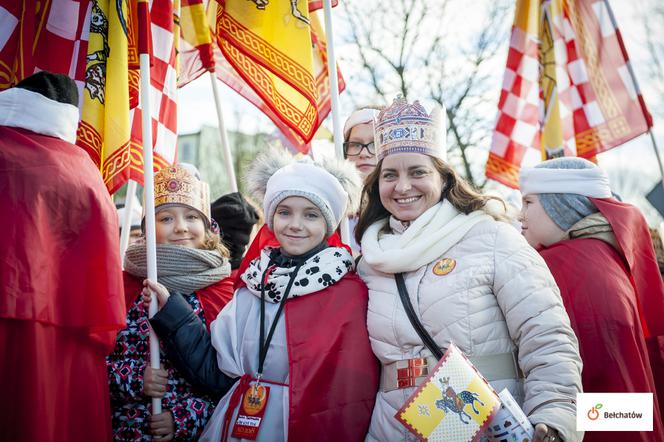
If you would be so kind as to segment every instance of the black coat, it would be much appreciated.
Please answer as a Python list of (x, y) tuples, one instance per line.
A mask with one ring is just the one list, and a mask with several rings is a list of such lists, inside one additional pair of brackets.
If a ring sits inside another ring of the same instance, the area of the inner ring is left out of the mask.
[(200, 318), (195, 315), (191, 307), (181, 295), (173, 293), (161, 310), (150, 319), (151, 325), (161, 340), (168, 358), (188, 382), (198, 390), (219, 399), (232, 387), (236, 380), (226, 375), (218, 369), (216, 349), (212, 346), (210, 334)]

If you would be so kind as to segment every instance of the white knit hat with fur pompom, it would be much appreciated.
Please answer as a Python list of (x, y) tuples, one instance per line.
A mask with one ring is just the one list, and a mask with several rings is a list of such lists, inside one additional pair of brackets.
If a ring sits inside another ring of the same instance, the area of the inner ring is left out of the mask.
[(263, 208), (267, 225), (272, 231), (274, 214), (278, 205), (285, 199), (292, 196), (298, 196), (306, 198), (319, 208), (325, 219), (327, 227), (327, 237), (332, 235), (344, 216), (357, 210), (361, 187), (361, 180), (355, 166), (347, 160), (332, 159), (316, 162), (307, 157), (301, 160), (296, 160), (282, 149), (272, 149), (258, 156), (248, 171), (246, 178), (249, 189), (257, 198), (263, 198)]

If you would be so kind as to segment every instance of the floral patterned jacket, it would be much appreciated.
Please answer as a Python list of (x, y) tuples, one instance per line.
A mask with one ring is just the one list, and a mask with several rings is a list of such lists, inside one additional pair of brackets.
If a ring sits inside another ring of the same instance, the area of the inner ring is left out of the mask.
[[(151, 398), (143, 394), (143, 373), (149, 362), (149, 326), (147, 311), (139, 295), (127, 312), (127, 327), (118, 334), (115, 348), (107, 359), (112, 415), (113, 436), (115, 441), (151, 441), (152, 437), (149, 433), (148, 419), (151, 414)], [(162, 349), (161, 368), (168, 370), (168, 382), (167, 391), (162, 400), (162, 409), (173, 413), (175, 430), (174, 441), (185, 441), (196, 440), (212, 414), (216, 403), (212, 398), (195, 392), (192, 387), (165, 357)], [(184, 295), (185, 300), (191, 305), (196, 315), (205, 323), (201, 304), (195, 293)]]

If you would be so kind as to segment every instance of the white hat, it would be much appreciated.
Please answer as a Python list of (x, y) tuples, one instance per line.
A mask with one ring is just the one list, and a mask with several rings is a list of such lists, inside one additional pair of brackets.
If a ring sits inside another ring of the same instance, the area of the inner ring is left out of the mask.
[[(132, 200), (132, 205), (130, 225), (130, 228), (141, 227), (142, 213), (142, 208), (138, 198), (135, 194)], [(126, 202), (125, 206), (117, 209), (119, 224), (121, 226), (123, 225), (126, 209)]]
[(564, 157), (545, 161), (532, 168), (523, 168), (520, 173), (520, 190), (523, 195), (530, 194), (554, 193), (561, 194), (576, 194), (588, 197), (599, 198), (608, 198), (613, 197), (606, 172), (591, 162), (582, 158), (574, 157)]
[(344, 125), (343, 132), (344, 139), (348, 139), (352, 128), (360, 124), (374, 123), (377, 119), (379, 112), (379, 110), (371, 108), (365, 108), (356, 110), (352, 113), (346, 121)]
[(348, 195), (337, 178), (321, 167), (312, 163), (295, 162), (279, 169), (268, 179), (263, 205), (268, 226), (272, 231), (274, 214), (278, 205), (285, 199), (292, 196), (298, 196), (306, 198), (320, 209), (325, 219), (327, 227), (327, 237), (331, 236), (345, 214), (348, 200)]

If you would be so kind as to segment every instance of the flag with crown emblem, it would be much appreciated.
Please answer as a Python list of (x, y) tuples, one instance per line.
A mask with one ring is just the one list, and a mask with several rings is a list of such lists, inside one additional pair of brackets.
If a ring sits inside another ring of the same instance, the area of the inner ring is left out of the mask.
[(425, 381), (408, 399), (394, 417), (421, 441), (450, 441), (463, 442), (478, 441), (500, 407), (498, 395), (460, 350), (454, 344), (450, 344), (449, 348)]
[(130, 138), (129, 111), (128, 38), (128, 29), (127, 24), (129, 9), (126, 1), (92, 0), (89, 21), (90, 28), (86, 59), (85, 80), (82, 99), (81, 118), (77, 134), (77, 144), (85, 149), (99, 168), (106, 186), (111, 193), (118, 189), (117, 180), (129, 160), (129, 142)]
[(519, 169), (523, 166), (532, 166), (540, 161), (561, 156), (576, 156), (592, 159), (598, 154), (621, 144), (647, 131), (652, 125), (652, 120), (634, 78), (625, 46), (608, 2), (603, 0), (518, 0), (499, 105), (499, 111), (486, 168), (486, 176), (514, 188), (518, 188)]

